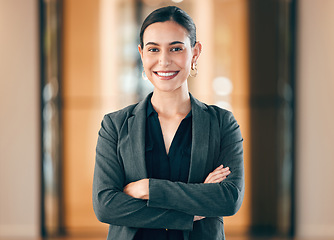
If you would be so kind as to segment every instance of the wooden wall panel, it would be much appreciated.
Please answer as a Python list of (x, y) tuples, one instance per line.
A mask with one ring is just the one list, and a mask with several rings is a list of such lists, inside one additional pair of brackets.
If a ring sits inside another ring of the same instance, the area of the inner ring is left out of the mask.
[(63, 20), (64, 27), (63, 36), (63, 102), (64, 150), (63, 167), (64, 173), (63, 177), (64, 187), (64, 227), (66, 232), (70, 234), (95, 233), (102, 233), (106, 234), (107, 225), (100, 223), (96, 218), (93, 211), (92, 202), (92, 184), (97, 134), (103, 114), (102, 109), (102, 104), (103, 100), (100, 95), (101, 88), (100, 73), (100, 45), (99, 22), (100, 1), (84, 0), (67, 0), (63, 2), (64, 17)]
[(234, 216), (224, 218), (227, 234), (238, 234), (248, 232), (250, 225), (250, 218), (251, 210), (250, 205), (252, 190), (251, 192), (250, 175), (251, 175), (250, 168), (252, 159), (250, 157), (250, 118), (249, 97), (250, 93), (249, 84), (249, 64), (248, 43), (249, 39), (248, 34), (248, 5), (246, 0), (222, 1), (216, 0), (214, 8), (214, 52), (215, 52), (213, 64), (215, 65), (215, 77), (226, 77), (231, 81), (233, 88), (231, 94), (227, 96), (222, 96), (216, 95), (215, 101), (226, 101), (230, 103), (232, 111), (240, 126), (244, 141), (245, 186), (246, 185), (244, 201), (242, 206), (238, 213)]

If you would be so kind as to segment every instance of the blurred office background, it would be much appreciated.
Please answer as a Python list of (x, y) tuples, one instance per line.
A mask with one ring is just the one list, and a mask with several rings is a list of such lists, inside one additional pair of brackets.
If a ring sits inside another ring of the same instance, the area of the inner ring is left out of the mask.
[(199, 75), (195, 78), (189, 78), (190, 91), (199, 99), (209, 104), (215, 104), (232, 111), (240, 124), (244, 140), (246, 180), (246, 193), (242, 209), (234, 216), (224, 218), (227, 235), (233, 239), (247, 239), (251, 236), (309, 239), (334, 239), (334, 190), (333, 186), (334, 154), (333, 140), (334, 98), (334, 0), (101, 0), (0, 0), (0, 209), (0, 239), (38, 239), (42, 236), (73, 236), (79, 239), (87, 237), (104, 239), (108, 226), (97, 221), (92, 209), (91, 192), (97, 134), (103, 115), (140, 100), (152, 89), (151, 85), (141, 78), (142, 67), (137, 49), (140, 24), (150, 11), (161, 6), (176, 5), (184, 9), (193, 17), (198, 29), (198, 39), (203, 43), (203, 51), (198, 63)]

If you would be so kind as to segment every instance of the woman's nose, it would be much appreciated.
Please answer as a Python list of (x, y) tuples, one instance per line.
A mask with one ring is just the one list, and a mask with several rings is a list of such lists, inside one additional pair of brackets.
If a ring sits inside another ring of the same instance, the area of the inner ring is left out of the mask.
[(171, 60), (169, 54), (165, 52), (162, 52), (159, 59), (159, 65), (163, 66), (167, 66), (171, 64)]

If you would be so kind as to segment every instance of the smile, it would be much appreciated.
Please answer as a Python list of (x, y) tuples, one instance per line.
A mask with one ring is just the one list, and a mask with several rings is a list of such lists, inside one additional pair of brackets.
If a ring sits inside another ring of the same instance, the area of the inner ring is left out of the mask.
[(175, 77), (179, 72), (180, 71), (167, 71), (169, 72), (164, 71), (160, 71), (158, 72), (154, 72), (159, 78), (167, 80)]

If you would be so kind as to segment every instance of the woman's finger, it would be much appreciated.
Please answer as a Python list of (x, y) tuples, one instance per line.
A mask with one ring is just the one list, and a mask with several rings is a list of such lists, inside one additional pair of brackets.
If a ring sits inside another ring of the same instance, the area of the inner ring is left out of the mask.
[(231, 172), (230, 172), (228, 167), (224, 168), (221, 168), (221, 166), (217, 168), (212, 172), (208, 175), (204, 182), (205, 183), (215, 183), (220, 182), (226, 178)]
[(210, 173), (208, 176), (209, 177), (213, 176), (218, 175), (224, 174), (229, 172), (229, 168), (227, 167), (228, 168), (218, 169), (217, 169)]
[(194, 216), (194, 221), (193, 219), (194, 222), (197, 221), (204, 219), (206, 217), (198, 216)]
[(216, 177), (209, 179), (211, 180), (206, 183), (218, 183), (224, 180), (225, 178), (226, 180), (226, 176), (216, 176)]
[(218, 175), (220, 176), (215, 176), (206, 181), (205, 183), (216, 183), (220, 182), (225, 179), (226, 179), (226, 176), (224, 175)]

